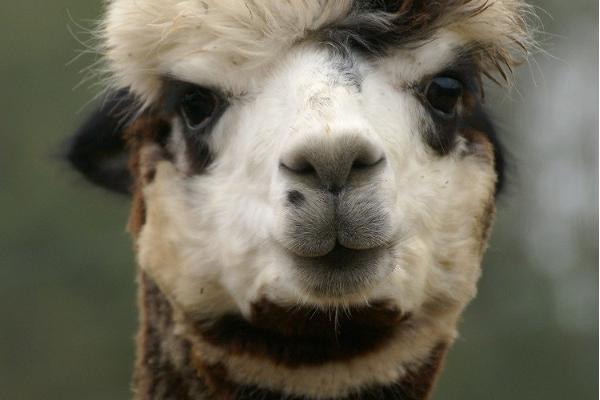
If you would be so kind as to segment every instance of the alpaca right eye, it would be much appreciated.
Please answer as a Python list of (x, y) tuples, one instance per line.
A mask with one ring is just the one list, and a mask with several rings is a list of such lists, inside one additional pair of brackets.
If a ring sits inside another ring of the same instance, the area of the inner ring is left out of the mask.
[(461, 82), (454, 78), (443, 76), (438, 76), (431, 81), (426, 88), (425, 95), (430, 105), (440, 114), (448, 117), (454, 115), (456, 108), (463, 93), (463, 86)]
[(215, 116), (220, 108), (222, 102), (220, 98), (214, 91), (198, 86), (194, 86), (183, 95), (180, 107), (180, 113), (188, 128), (195, 130), (201, 129), (207, 126)]

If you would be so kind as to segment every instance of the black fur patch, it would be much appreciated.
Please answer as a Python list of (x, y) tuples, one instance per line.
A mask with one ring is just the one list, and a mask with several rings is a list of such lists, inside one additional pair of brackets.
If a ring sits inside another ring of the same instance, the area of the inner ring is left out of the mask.
[(214, 156), (210, 148), (210, 146), (207, 140), (192, 133), (186, 130), (185, 136), (187, 147), (187, 158), (191, 166), (193, 174), (197, 174), (201, 173), (214, 161)]
[(499, 140), (495, 127), (483, 106), (483, 91), (479, 71), (476, 64), (468, 55), (467, 51), (458, 51), (458, 56), (443, 72), (433, 75), (449, 77), (459, 80), (464, 86), (464, 93), (462, 101), (462, 107), (456, 115), (451, 117), (442, 116), (430, 107), (424, 94), (425, 86), (433, 76), (424, 78), (421, 83), (411, 88), (415, 95), (429, 112), (432, 121), (424, 122), (421, 129), (424, 133), (424, 138), (427, 144), (439, 155), (445, 155), (451, 152), (455, 146), (457, 135), (470, 131), (477, 131), (484, 135), (492, 145), (494, 154), (494, 167), (497, 175), (496, 194), (500, 193), (505, 183), (505, 160), (503, 147)]
[(333, 66), (337, 73), (335, 77), (331, 79), (338, 84), (355, 87), (359, 92), (361, 89), (363, 78), (358, 68), (351, 48), (347, 47), (340, 43), (328, 41), (331, 60)]
[(451, 152), (455, 145), (457, 133), (458, 118), (456, 116), (449, 118), (441, 117), (432, 112), (432, 123), (423, 123), (421, 129), (424, 133), (424, 138), (427, 144), (439, 155), (445, 155)]
[(184, 136), (186, 143), (188, 161), (192, 167), (192, 172), (196, 174), (203, 172), (213, 161), (214, 155), (210, 148), (210, 133), (227, 107), (228, 103), (225, 95), (218, 90), (206, 88), (206, 90), (212, 91), (220, 100), (218, 107), (208, 124), (198, 129), (192, 128), (186, 125), (185, 121), (181, 114), (181, 103), (186, 94), (197, 86), (191, 83), (167, 79), (164, 81), (162, 102), (159, 108), (163, 114), (170, 118), (177, 116), (182, 123)]
[[(420, 129), (424, 134), (424, 138), (427, 144), (440, 155), (445, 155), (451, 152), (454, 147), (459, 126), (463, 123), (463, 119), (470, 114), (472, 109), (481, 101), (481, 90), (478, 71), (476, 65), (466, 52), (457, 49), (457, 57), (446, 68), (439, 72), (423, 78), (421, 82), (409, 88), (430, 114), (430, 121), (423, 121)], [(462, 108), (454, 115), (443, 115), (430, 105), (426, 95), (427, 86), (434, 77), (445, 77), (455, 79), (463, 84)]]
[(292, 190), (287, 192), (287, 199), (290, 204), (294, 206), (299, 207), (304, 203), (306, 199), (304, 195), (300, 192), (296, 190)]
[(196, 331), (203, 339), (232, 353), (247, 354), (289, 366), (316, 365), (326, 362), (347, 360), (379, 349), (391, 339), (398, 328), (410, 324), (411, 314), (402, 314), (399, 310), (390, 308), (383, 304), (354, 308), (347, 313), (340, 309), (337, 313), (317, 310), (301, 307), (282, 307), (265, 300), (253, 305), (253, 310), (250, 322), (238, 314), (226, 315), (215, 321), (200, 321), (194, 324)]
[(65, 156), (72, 166), (92, 182), (107, 189), (124, 194), (130, 193), (133, 179), (128, 169), (128, 154), (125, 139), (123, 134), (128, 125), (127, 112), (134, 107), (135, 102), (127, 90), (122, 90), (109, 95), (101, 106), (92, 112), (68, 142)]
[[(471, 0), (355, 0), (351, 11), (347, 17), (322, 31), (322, 35), (325, 41), (340, 46), (348, 46), (359, 50), (365, 53), (377, 56), (384, 54), (388, 48), (419, 44), (429, 40), (437, 30), (443, 26), (445, 16), (468, 3)], [(480, 7), (472, 7), (467, 13), (475, 14), (483, 10), (485, 5)]]

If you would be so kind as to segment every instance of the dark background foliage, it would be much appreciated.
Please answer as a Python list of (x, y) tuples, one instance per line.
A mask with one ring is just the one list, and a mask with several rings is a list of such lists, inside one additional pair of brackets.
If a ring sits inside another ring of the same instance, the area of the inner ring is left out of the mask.
[[(129, 200), (86, 185), (59, 158), (61, 143), (83, 117), (97, 89), (75, 88), (84, 76), (78, 73), (96, 59), (91, 53), (66, 66), (84, 48), (74, 37), (86, 38), (71, 20), (90, 28), (101, 13), (101, 1), (57, 0), (37, 2), (0, 2), (1, 89), (0, 114), (0, 399), (128, 399), (136, 319), (135, 308), (134, 265), (130, 241), (124, 230)], [(547, 34), (540, 38), (549, 55), (538, 54), (531, 65), (520, 70), (516, 87), (509, 95), (494, 89), (488, 105), (495, 110), (504, 140), (512, 152), (514, 168), (507, 195), (502, 196), (495, 233), (485, 261), (479, 296), (466, 312), (459, 339), (450, 354), (435, 399), (596, 399), (598, 395), (598, 174), (598, 2), (586, 0), (568, 1), (552, 0), (538, 3)]]

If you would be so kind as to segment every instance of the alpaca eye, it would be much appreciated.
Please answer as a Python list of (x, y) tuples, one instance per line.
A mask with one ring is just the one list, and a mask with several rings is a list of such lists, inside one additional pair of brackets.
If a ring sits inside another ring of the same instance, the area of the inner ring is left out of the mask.
[(436, 77), (427, 86), (425, 94), (428, 102), (438, 112), (445, 116), (453, 116), (456, 110), (457, 104), (463, 93), (463, 86), (461, 82), (455, 79), (448, 77)]
[(188, 128), (195, 130), (206, 127), (219, 110), (221, 105), (221, 100), (216, 93), (208, 89), (196, 86), (189, 89), (183, 96), (180, 107), (180, 112)]

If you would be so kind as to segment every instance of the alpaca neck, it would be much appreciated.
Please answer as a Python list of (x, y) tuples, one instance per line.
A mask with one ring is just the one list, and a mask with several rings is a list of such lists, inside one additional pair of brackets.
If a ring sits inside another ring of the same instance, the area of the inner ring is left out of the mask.
[(187, 340), (175, 333), (173, 309), (167, 300), (150, 278), (142, 272), (138, 272), (138, 306), (140, 314), (140, 322), (137, 337), (136, 359), (133, 379), (134, 399), (139, 400), (162, 400), (171, 399), (175, 400), (212, 399), (209, 389), (194, 367), (191, 358), (191, 345)]
[[(134, 377), (135, 400), (163, 400), (167, 399), (188, 400), (228, 400), (257, 399), (274, 400), (284, 398), (291, 400), (310, 400), (304, 396), (288, 396), (254, 385), (237, 385), (230, 377), (225, 367), (217, 362), (207, 363), (202, 359), (202, 351), (194, 343), (205, 339), (198, 337), (184, 337), (175, 328), (173, 308), (151, 279), (141, 272), (139, 278), (139, 292), (140, 326), (137, 338), (137, 354)], [(371, 399), (422, 400), (428, 398), (445, 353), (446, 345), (440, 344), (433, 348), (425, 361), (420, 365), (414, 366), (397, 382), (390, 384), (368, 386), (366, 389), (338, 399), (349, 400)]]

